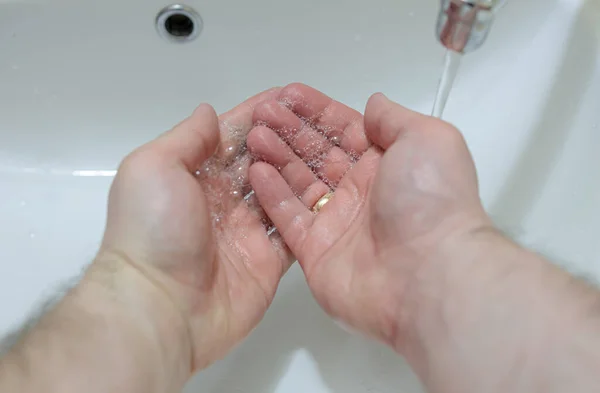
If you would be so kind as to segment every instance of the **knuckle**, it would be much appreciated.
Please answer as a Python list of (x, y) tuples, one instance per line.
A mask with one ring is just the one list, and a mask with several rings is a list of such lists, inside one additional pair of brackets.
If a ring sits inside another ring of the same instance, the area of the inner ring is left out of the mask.
[(140, 147), (129, 154), (122, 160), (119, 166), (118, 171), (119, 174), (135, 173), (141, 170), (147, 170), (149, 164), (151, 160), (148, 159), (149, 154), (144, 147)]

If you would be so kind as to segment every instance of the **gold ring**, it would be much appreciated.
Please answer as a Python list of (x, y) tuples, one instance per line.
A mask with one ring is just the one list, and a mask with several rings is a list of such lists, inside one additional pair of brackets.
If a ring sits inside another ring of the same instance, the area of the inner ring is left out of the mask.
[(314, 205), (312, 209), (313, 213), (318, 213), (330, 200), (333, 197), (334, 193), (332, 192), (328, 192), (317, 201)]

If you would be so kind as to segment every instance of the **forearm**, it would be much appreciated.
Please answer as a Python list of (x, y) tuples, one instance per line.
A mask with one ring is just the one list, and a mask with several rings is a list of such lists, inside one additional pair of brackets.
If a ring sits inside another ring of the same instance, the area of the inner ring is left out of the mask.
[(141, 393), (154, 392), (158, 393), (179, 391), (189, 376), (190, 366), (189, 340), (183, 318), (174, 310), (171, 302), (159, 293), (156, 288), (134, 269), (126, 264), (104, 262), (92, 266), (79, 285), (75, 288), (20, 341), (0, 362), (0, 391), (20, 392), (77, 393), (81, 392), (98, 393), (116, 392)]
[(407, 357), (432, 393), (505, 392), (563, 392), (596, 391), (600, 385), (600, 295), (596, 290), (555, 267), (539, 256), (523, 249), (495, 232), (482, 232), (473, 237), (468, 247), (444, 250), (446, 257), (433, 260), (419, 272), (421, 279), (412, 297), (414, 321), (408, 338), (400, 349)]

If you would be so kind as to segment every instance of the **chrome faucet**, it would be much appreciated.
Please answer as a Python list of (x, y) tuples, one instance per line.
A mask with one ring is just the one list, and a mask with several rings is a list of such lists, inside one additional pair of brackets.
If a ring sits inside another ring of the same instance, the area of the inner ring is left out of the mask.
[(470, 52), (480, 47), (485, 41), (488, 35), (493, 22), (495, 13), (505, 2), (505, 0), (441, 0), (441, 7), (437, 23), (436, 34), (440, 42), (447, 48), (459, 53), (465, 53)]

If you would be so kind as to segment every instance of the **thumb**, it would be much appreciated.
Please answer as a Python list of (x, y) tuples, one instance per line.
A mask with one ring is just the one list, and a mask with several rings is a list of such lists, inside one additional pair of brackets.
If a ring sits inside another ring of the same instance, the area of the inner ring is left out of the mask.
[[(433, 121), (434, 119), (411, 110), (391, 101), (383, 93), (376, 93), (370, 97), (367, 104), (364, 117), (366, 134), (372, 142), (386, 150), (404, 133), (415, 126), (416, 122)], [(424, 123), (420, 123), (420, 129)]]
[(169, 158), (184, 164), (191, 171), (195, 171), (214, 153), (220, 141), (220, 137), (218, 117), (213, 107), (207, 104), (201, 104), (189, 117), (151, 143), (156, 149)]

